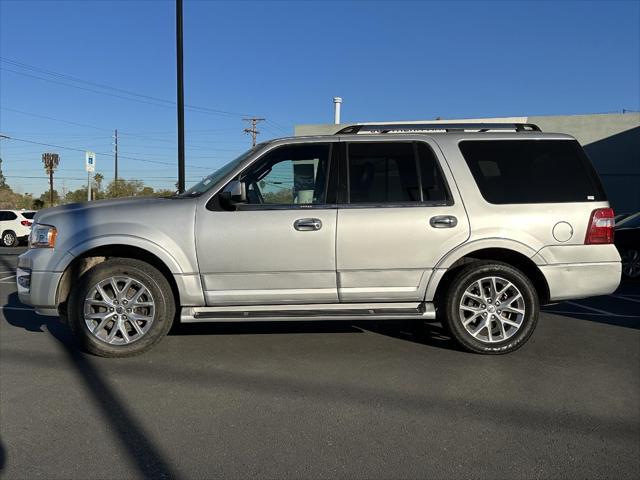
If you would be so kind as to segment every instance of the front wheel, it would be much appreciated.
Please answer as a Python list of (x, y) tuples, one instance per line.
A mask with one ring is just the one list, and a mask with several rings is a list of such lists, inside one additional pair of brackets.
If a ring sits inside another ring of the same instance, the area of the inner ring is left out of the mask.
[(72, 289), (68, 304), (68, 317), (71, 330), (84, 348), (91, 353), (106, 357), (124, 357), (136, 355), (144, 352), (160, 341), (170, 329), (175, 313), (175, 303), (171, 287), (163, 274), (147, 263), (134, 259), (112, 258), (90, 269), (79, 280), (76, 287)]
[(445, 326), (457, 341), (466, 349), (477, 353), (500, 354), (511, 352), (522, 346), (529, 338), (533, 332), (537, 323), (539, 312), (539, 300), (535, 289), (530, 280), (520, 271), (506, 264), (495, 262), (476, 262), (464, 267), (456, 276), (450, 285), (445, 302)]

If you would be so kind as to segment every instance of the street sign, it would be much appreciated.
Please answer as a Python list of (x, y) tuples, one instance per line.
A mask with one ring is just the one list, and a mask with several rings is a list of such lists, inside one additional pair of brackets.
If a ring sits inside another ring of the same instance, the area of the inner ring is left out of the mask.
[(96, 156), (95, 152), (86, 151), (85, 154), (85, 159), (86, 161), (85, 168), (88, 173), (95, 172)]

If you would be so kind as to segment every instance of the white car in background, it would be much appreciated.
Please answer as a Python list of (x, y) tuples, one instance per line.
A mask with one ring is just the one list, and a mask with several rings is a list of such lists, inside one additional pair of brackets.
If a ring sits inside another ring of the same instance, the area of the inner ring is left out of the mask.
[(31, 231), (31, 226), (36, 212), (23, 210), (0, 210), (0, 245), (6, 247), (11, 247), (16, 246), (22, 241), (26, 241)]

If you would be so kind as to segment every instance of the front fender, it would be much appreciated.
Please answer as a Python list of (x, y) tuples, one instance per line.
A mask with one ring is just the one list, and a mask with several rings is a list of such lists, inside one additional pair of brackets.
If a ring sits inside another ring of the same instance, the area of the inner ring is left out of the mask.
[[(106, 235), (94, 237), (84, 241), (72, 247), (68, 251), (72, 257), (77, 257), (88, 251), (99, 247), (115, 245), (120, 245), (136, 247), (146, 251), (158, 257), (167, 267), (171, 273), (176, 274), (193, 273), (190, 263), (184, 254), (180, 249), (172, 249), (174, 254), (170, 253), (167, 248), (147, 239), (132, 235)], [(58, 271), (63, 271), (70, 262), (68, 255), (63, 258), (69, 263)]]

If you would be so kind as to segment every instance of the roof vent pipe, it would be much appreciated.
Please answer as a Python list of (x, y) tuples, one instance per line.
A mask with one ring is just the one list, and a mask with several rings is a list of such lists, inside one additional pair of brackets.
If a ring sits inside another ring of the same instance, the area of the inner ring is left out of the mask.
[(341, 97), (335, 97), (333, 98), (334, 108), (334, 124), (338, 125), (340, 122), (341, 107), (342, 99)]

